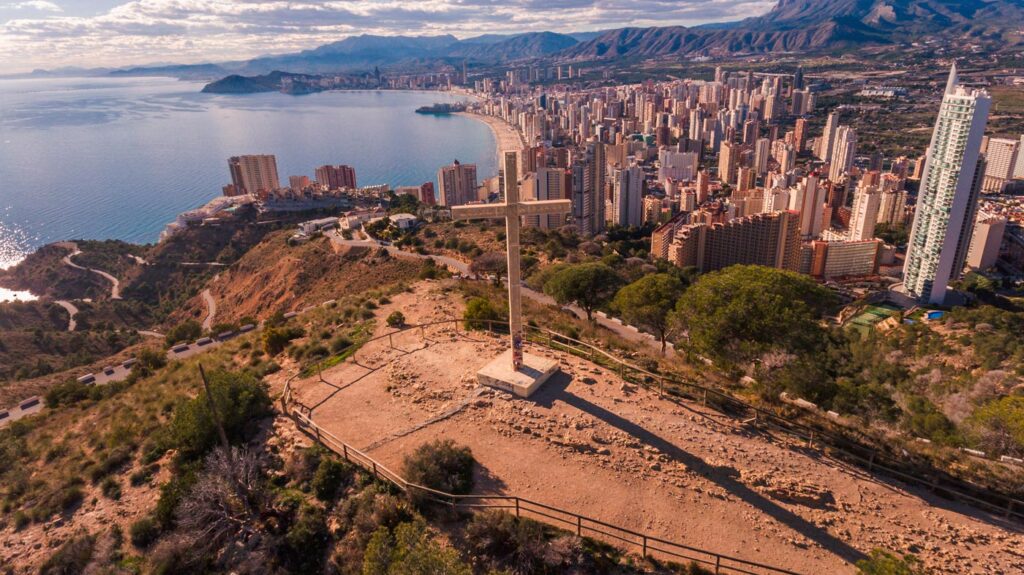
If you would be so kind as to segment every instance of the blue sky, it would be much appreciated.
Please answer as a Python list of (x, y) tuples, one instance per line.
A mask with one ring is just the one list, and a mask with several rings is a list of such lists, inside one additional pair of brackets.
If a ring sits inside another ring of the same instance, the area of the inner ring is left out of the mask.
[(679, 24), (688, 25), (736, 20), (765, 13), (776, 1), (772, 0), (287, 0), (0, 0), (0, 74), (66, 66), (122, 66), (158, 62), (188, 63), (249, 58), (254, 56), (300, 50), (360, 33), (420, 35), (450, 33), (462, 38), (487, 33), (512, 33), (543, 30), (570, 32), (622, 27)]

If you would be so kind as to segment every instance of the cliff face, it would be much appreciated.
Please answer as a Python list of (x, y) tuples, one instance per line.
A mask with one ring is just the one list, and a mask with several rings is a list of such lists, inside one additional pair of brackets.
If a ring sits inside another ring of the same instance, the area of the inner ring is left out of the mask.
[(646, 57), (668, 55), (741, 53), (745, 52), (762, 53), (820, 50), (872, 44), (884, 44), (916, 40), (924, 36), (957, 35), (983, 36), (997, 39), (1016, 32), (1024, 23), (1024, 7), (1016, 0), (782, 0), (767, 15), (746, 19), (727, 29), (672, 27), (630, 28), (609, 31), (565, 50), (559, 55), (581, 59), (620, 57)]

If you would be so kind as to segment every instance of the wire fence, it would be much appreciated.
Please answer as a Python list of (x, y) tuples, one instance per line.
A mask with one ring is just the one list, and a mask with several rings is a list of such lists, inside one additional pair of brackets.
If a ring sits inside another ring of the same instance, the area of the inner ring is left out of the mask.
[[(617, 373), (622, 379), (657, 391), (662, 397), (674, 401), (685, 398), (756, 427), (784, 433), (828, 455), (857, 465), (871, 472), (881, 472), (913, 485), (924, 487), (943, 497), (966, 502), (1008, 519), (1024, 520), (1024, 501), (954, 478), (935, 469), (909, 468), (894, 457), (826, 427), (810, 425), (738, 399), (722, 391), (685, 380), (674, 375), (656, 373), (635, 365), (587, 342), (537, 326), (528, 325), (523, 327), (528, 341), (555, 350), (572, 354)], [(388, 480), (404, 491), (420, 490), (447, 504), (462, 508), (515, 508), (517, 515), (528, 514), (560, 527), (576, 530), (579, 535), (590, 535), (639, 547), (644, 555), (654, 552), (670, 557), (695, 561), (715, 568), (717, 573), (788, 573), (792, 572), (670, 542), (515, 496), (456, 495), (438, 492), (406, 482), (403, 478), (321, 428), (313, 420), (310, 408), (292, 400), (291, 384), (297, 374), (287, 380), (282, 401), (282, 407), (323, 444), (382, 479)], [(455, 331), (472, 327), (493, 332), (508, 332), (508, 322), (499, 320), (463, 320), (449, 319), (418, 325), (405, 326), (365, 341), (364, 345), (386, 338), (392, 348), (395, 334), (418, 329), (425, 339), (427, 328), (452, 325)], [(491, 503), (468, 503), (472, 501), (497, 501), (506, 507)]]

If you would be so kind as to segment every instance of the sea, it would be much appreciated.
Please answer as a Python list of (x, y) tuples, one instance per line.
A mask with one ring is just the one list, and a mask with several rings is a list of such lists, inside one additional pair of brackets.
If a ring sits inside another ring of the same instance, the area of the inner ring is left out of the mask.
[(317, 165), (346, 164), (355, 167), (358, 185), (415, 185), (435, 180), (438, 168), (455, 160), (477, 164), (481, 179), (497, 173), (494, 135), (486, 124), (467, 117), (415, 114), (416, 107), (465, 99), (448, 93), (405, 91), (335, 91), (299, 96), (271, 93), (243, 95), (201, 94), (203, 84), (169, 78), (103, 78), (0, 79), (0, 267), (10, 267), (38, 246), (64, 239), (118, 239), (139, 243), (156, 242), (162, 229), (180, 213), (200, 206), (221, 193), (222, 186), (231, 182), (226, 160), (232, 155), (276, 154), (282, 186), (290, 175), (312, 176)]

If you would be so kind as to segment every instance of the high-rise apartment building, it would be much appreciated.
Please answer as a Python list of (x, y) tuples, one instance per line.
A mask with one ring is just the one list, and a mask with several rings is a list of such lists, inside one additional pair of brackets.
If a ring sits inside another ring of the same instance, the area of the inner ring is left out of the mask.
[(824, 209), (827, 190), (824, 186), (820, 186), (817, 174), (811, 174), (798, 183), (794, 189), (790, 191), (789, 200), (789, 210), (800, 212), (799, 223), (800, 235), (805, 239), (810, 239), (819, 235), (824, 228)]
[(855, 192), (851, 213), (848, 238), (851, 241), (873, 240), (882, 195), (877, 186), (860, 186)]
[(613, 190), (612, 207), (613, 211), (612, 218), (613, 223), (625, 227), (641, 227), (643, 223), (643, 211), (642, 196), (644, 179), (642, 170), (634, 161), (628, 168), (613, 168), (612, 173)]
[(981, 214), (976, 223), (966, 261), (966, 265), (972, 269), (983, 270), (994, 267), (998, 259), (1003, 238), (1007, 224), (1007, 218), (1000, 216)]
[(987, 143), (987, 147), (985, 151), (986, 167), (983, 185), (983, 190), (987, 192), (1001, 192), (1009, 180), (1013, 179), (1019, 155), (1021, 142), (1015, 139), (990, 138)]
[(731, 185), (735, 183), (736, 172), (739, 164), (740, 146), (732, 142), (727, 141), (722, 143), (719, 155), (718, 175), (721, 182)]
[(605, 145), (597, 141), (588, 141), (579, 156), (573, 158), (571, 170), (572, 186), (572, 216), (574, 224), (581, 235), (588, 236), (601, 233), (605, 228), (605, 180), (606, 168)]
[(853, 129), (847, 126), (841, 126), (836, 130), (830, 164), (829, 179), (833, 182), (840, 182), (850, 171), (853, 166), (854, 159), (856, 154), (856, 143), (857, 145), (856, 133)]
[(687, 182), (692, 181), (696, 178), (696, 174), (699, 167), (699, 154), (692, 152), (680, 152), (664, 149), (659, 151), (659, 160), (660, 166), (658, 170), (658, 180), (662, 182), (670, 178), (673, 180)]
[(807, 126), (807, 120), (803, 118), (796, 119), (796, 122), (794, 132), (794, 140), (793, 144), (798, 154), (804, 150), (807, 140), (808, 131)]
[[(537, 169), (533, 177), (533, 197), (539, 201), (544, 200), (571, 199), (567, 193), (572, 180), (567, 177), (567, 170), (556, 168), (542, 168)], [(543, 229), (556, 229), (565, 225), (565, 216), (562, 214), (524, 215), (524, 224), (529, 227), (537, 227)]]
[(793, 271), (799, 271), (801, 243), (798, 226), (798, 214), (787, 211), (771, 213), (765, 213), (733, 219), (724, 223), (701, 223), (679, 226), (668, 250), (668, 260), (680, 267), (694, 267), (703, 272), (715, 271), (735, 264), (750, 264), (767, 266)]
[(881, 191), (879, 208), (876, 223), (884, 223), (888, 225), (901, 225), (905, 222), (906, 216), (906, 191), (901, 188)]
[(276, 162), (276, 157), (272, 155), (246, 155), (229, 158), (228, 162), (233, 186), (237, 194), (250, 194), (259, 195), (268, 193), (280, 188)]
[(816, 153), (818, 158), (826, 162), (831, 162), (836, 134), (838, 128), (839, 112), (831, 112), (828, 116), (822, 137), (818, 141), (818, 146)]
[(325, 165), (318, 167), (315, 171), (315, 178), (318, 183), (330, 190), (345, 189), (353, 189), (357, 188), (355, 171), (353, 167), (345, 165)]
[(453, 164), (440, 168), (437, 178), (438, 184), (437, 204), (444, 206), (454, 206), (463, 205), (470, 202), (477, 201), (477, 170), (475, 164), (463, 164), (455, 160)]
[(951, 71), (928, 151), (919, 191), (915, 217), (904, 267), (904, 287), (907, 293), (922, 301), (935, 304), (944, 303), (949, 282), (958, 278), (962, 272), (972, 234), (984, 170), (984, 157), (979, 153), (992, 100), (986, 92), (960, 86), (955, 65)]

